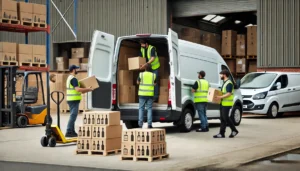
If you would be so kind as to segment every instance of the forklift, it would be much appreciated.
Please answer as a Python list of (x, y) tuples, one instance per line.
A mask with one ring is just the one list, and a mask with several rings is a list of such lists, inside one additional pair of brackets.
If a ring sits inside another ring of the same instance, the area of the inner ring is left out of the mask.
[[(0, 66), (0, 127), (7, 127), (14, 128), (18, 127), (23, 128), (29, 125), (41, 125), (45, 126), (47, 122), (47, 105), (45, 102), (44, 90), (42, 77), (42, 73), (38, 71), (18, 71), (18, 66)], [(20, 86), (23, 89), (19, 92), (16, 91), (16, 85), (18, 76), (19, 77), (23, 78)], [(42, 93), (42, 104), (36, 104), (39, 99), (38, 92)], [(34, 77), (33, 81), (29, 82), (29, 77)], [(49, 118), (49, 122), (51, 123), (53, 119)]]

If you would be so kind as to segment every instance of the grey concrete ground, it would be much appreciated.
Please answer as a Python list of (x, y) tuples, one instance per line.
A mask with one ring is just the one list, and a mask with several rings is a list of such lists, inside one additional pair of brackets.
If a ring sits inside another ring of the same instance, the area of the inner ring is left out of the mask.
[[(214, 139), (211, 137), (219, 131), (219, 120), (209, 121), (211, 127), (209, 133), (196, 133), (195, 131), (188, 133), (179, 133), (175, 127), (170, 124), (154, 124), (155, 127), (164, 127), (167, 131), (167, 150), (170, 155), (169, 159), (152, 163), (144, 162), (120, 161), (120, 156), (116, 155), (104, 157), (98, 156), (75, 155), (74, 152), (77, 146), (73, 145), (58, 145), (54, 148), (45, 148), (40, 146), (40, 139), (44, 132), (44, 127), (39, 126), (22, 129), (16, 129), (0, 130), (0, 161), (11, 161), (26, 162), (21, 165), (33, 167), (33, 165), (25, 165), (28, 162), (43, 164), (49, 164), (95, 168), (99, 168), (123, 170), (182, 170), (212, 165), (222, 168), (233, 168), (239, 165), (259, 159), (267, 156), (276, 154), (300, 147), (300, 134), (299, 129), (300, 115), (296, 116), (292, 116), (276, 119), (269, 119), (259, 116), (248, 116), (244, 117), (241, 124), (238, 128), (241, 133), (234, 139)], [(63, 115), (61, 124), (64, 132), (66, 125), (68, 115)], [(81, 125), (81, 114), (77, 121), (76, 126)], [(65, 167), (65, 170), (76, 170), (69, 167)], [(48, 165), (39, 165), (45, 168), (51, 167)], [(8, 163), (4, 166), (11, 165), (15, 165), (12, 163)], [(230, 133), (229, 128), (227, 132), (227, 138)], [(4, 164), (0, 162), (0, 170)], [(195, 128), (199, 127), (198, 123)], [(59, 169), (54, 170), (59, 171)]]

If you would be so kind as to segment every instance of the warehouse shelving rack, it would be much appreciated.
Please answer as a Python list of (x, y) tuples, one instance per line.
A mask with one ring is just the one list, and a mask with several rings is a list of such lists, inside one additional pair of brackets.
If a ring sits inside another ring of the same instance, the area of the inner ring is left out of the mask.
[[(18, 70), (29, 71), (37, 71), (46, 72), (46, 76), (47, 94), (46, 93), (47, 99), (47, 116), (50, 116), (50, 101), (49, 74), (50, 54), (50, 33), (51, 35), (50, 26), (50, 0), (46, 0), (46, 21), (47, 27), (45, 28), (34, 27), (26, 26), (18, 24), (14, 24), (0, 23), (0, 31), (6, 31), (11, 32), (24, 33), (25, 35), (25, 43), (28, 44), (28, 33), (37, 32), (45, 32), (46, 34), (46, 61), (47, 67), (42, 67), (44, 68), (39, 67), (25, 66), (20, 66), (19, 65)], [(12, 128), (16, 127), (16, 121), (14, 116), (10, 116), (11, 120), (11, 124), (8, 126)], [(28, 0), (25, 0), (26, 3), (28, 3)], [(1, 119), (2, 115), (1, 117), (0, 115), (0, 121)], [(49, 118), (46, 119), (49, 120)]]

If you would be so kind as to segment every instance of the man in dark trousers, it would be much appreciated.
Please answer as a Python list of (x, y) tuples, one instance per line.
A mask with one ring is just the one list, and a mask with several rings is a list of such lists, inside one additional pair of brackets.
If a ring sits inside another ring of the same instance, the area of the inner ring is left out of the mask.
[(69, 67), (70, 74), (66, 82), (66, 99), (70, 109), (70, 116), (67, 127), (66, 137), (77, 137), (77, 133), (75, 131), (75, 122), (77, 118), (79, 107), (79, 106), (81, 99), (81, 94), (84, 93), (89, 92), (93, 90), (92, 88), (80, 88), (80, 84), (77, 78), (76, 78), (78, 66), (73, 65)]
[(201, 122), (201, 129), (197, 129), (196, 132), (207, 132), (209, 131), (207, 117), (206, 113), (208, 100), (207, 95), (208, 95), (208, 91), (210, 86), (208, 81), (204, 78), (206, 74), (204, 71), (200, 71), (199, 73), (198, 71), (198, 76), (199, 80), (197, 80), (192, 88), (192, 92), (194, 93), (194, 100), (195, 106), (199, 116), (199, 118)]
[(233, 138), (239, 133), (235, 126), (234, 126), (233, 122), (230, 117), (230, 111), (233, 105), (234, 101), (234, 86), (232, 82), (229, 78), (230, 74), (228, 70), (224, 70), (220, 72), (220, 77), (224, 82), (222, 86), (222, 96), (217, 96), (217, 99), (221, 100), (220, 115), (221, 123), (220, 130), (219, 134), (215, 135), (214, 138), (225, 138), (225, 134), (227, 123), (231, 129), (232, 133), (230, 134), (229, 138)]
[(152, 128), (152, 107), (153, 103), (154, 89), (156, 82), (156, 76), (154, 73), (150, 72), (151, 68), (151, 65), (149, 64), (148, 63), (145, 67), (145, 72), (141, 72), (139, 75), (137, 82), (138, 86), (139, 84), (139, 89), (138, 93), (139, 97), (139, 121), (138, 123), (140, 128), (143, 128), (144, 112), (146, 106), (148, 123), (148, 128)]

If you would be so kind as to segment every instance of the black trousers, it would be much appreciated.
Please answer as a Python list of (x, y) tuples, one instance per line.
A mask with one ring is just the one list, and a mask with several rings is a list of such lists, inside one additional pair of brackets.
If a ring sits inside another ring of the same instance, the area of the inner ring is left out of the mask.
[(237, 130), (232, 120), (229, 115), (230, 109), (233, 107), (221, 106), (220, 109), (220, 117), (221, 123), (220, 130), (220, 134), (224, 135), (225, 134), (227, 125), (231, 128), (231, 131), (237, 131)]

